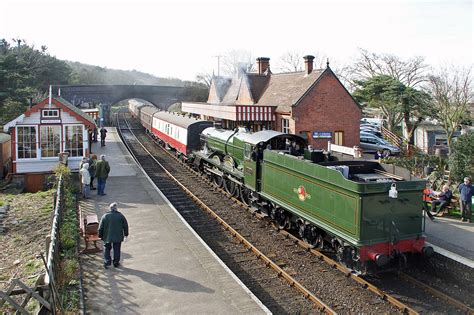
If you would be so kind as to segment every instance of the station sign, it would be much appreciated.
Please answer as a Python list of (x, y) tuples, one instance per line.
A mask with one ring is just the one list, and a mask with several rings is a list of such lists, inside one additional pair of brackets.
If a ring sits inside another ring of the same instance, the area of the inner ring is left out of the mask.
[(331, 139), (332, 137), (332, 132), (317, 131), (313, 131), (312, 135), (313, 139), (327, 138)]

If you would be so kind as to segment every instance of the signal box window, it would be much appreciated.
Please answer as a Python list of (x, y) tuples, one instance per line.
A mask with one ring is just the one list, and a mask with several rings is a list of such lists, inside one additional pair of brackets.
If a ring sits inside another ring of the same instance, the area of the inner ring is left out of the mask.
[(61, 131), (61, 127), (59, 126), (49, 125), (51, 126), (40, 126), (40, 139), (41, 157), (57, 157), (60, 151)]
[(17, 135), (18, 159), (37, 158), (36, 133), (36, 127), (17, 127)]
[(68, 152), (70, 157), (74, 157), (83, 156), (83, 127), (81, 126), (65, 126), (65, 151)]
[(59, 118), (59, 109), (43, 109), (42, 112), (42, 117), (45, 118)]

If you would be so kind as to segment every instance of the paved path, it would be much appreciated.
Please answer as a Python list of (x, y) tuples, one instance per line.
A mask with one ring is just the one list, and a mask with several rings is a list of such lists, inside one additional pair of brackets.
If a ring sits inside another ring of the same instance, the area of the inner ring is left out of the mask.
[(447, 217), (435, 217), (434, 222), (426, 218), (425, 223), (425, 232), (428, 242), (436, 246), (434, 250), (441, 254), (457, 260), (473, 268), (474, 268), (474, 223), (461, 222), (461, 220)]
[(119, 209), (127, 218), (130, 226), (130, 239), (122, 244), (122, 267), (116, 269), (112, 267), (107, 270), (103, 270), (101, 253), (81, 255), (84, 274), (87, 313), (100, 314), (262, 314), (268, 311), (235, 277), (190, 229), (160, 195), (142, 173), (121, 143), (114, 129), (108, 128), (106, 147), (101, 148), (99, 143), (94, 144), (92, 152), (97, 155), (105, 154), (111, 165), (111, 173), (106, 185), (106, 196), (99, 196), (93, 191), (92, 198), (80, 201), (81, 210), (87, 213), (97, 213), (99, 218), (107, 210), (110, 203), (116, 201)]

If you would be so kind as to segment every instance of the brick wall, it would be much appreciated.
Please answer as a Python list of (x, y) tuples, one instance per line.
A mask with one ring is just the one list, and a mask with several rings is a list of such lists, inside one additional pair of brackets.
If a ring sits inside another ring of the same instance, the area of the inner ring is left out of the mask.
[(327, 141), (330, 139), (312, 139), (311, 135), (313, 131), (333, 132), (333, 137), (331, 140), (334, 144), (334, 131), (343, 131), (343, 145), (350, 147), (360, 144), (359, 135), (360, 128), (361, 110), (347, 91), (331, 71), (326, 71), (320, 79), (319, 83), (314, 86), (305, 97), (297, 106), (293, 107), (293, 116), (295, 123), (292, 133), (298, 134), (302, 131), (310, 131), (309, 143), (315, 148), (322, 149), (327, 149)]

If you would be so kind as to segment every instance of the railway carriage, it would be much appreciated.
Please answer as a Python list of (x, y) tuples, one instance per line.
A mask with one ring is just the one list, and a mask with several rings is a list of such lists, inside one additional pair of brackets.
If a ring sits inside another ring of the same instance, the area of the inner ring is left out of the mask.
[(163, 111), (153, 113), (152, 119), (152, 133), (178, 152), (185, 156), (189, 156), (195, 151), (200, 150), (200, 133), (206, 128), (213, 125), (211, 121), (200, 120), (186, 116)]
[(140, 121), (145, 130), (150, 133), (152, 132), (152, 129), (153, 115), (161, 110), (153, 106), (145, 106), (140, 108)]

